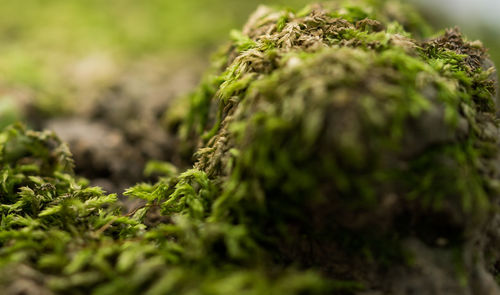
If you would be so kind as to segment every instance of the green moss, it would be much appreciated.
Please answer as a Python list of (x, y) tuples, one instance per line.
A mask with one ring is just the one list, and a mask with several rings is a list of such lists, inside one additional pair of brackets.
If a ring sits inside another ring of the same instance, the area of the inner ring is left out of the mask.
[(126, 198), (138, 199), (137, 206), (125, 211), (115, 197), (73, 175), (71, 157), (67, 147), (50, 132), (33, 132), (16, 125), (0, 133), (0, 210), (0, 287), (13, 295), (19, 288), (59, 294), (353, 294), (364, 290), (400, 294), (398, 287), (410, 288), (415, 280), (424, 288), (431, 288), (436, 278), (444, 279), (439, 290), (463, 290), (484, 282), (475, 277), (475, 270), (492, 269), (494, 260), (485, 265), (483, 243), (476, 242), (494, 214), (498, 200), (498, 124), (493, 103), (494, 83), (490, 80), (493, 69), (485, 69), (486, 52), (480, 45), (466, 41), (457, 30), (446, 31), (443, 36), (423, 41), (426, 26), (405, 6), (393, 1), (350, 3), (346, 7), (338, 4), (312, 5), (299, 13), (260, 7), (241, 32), (231, 33), (233, 41), (219, 53), (210, 72), (192, 96), (179, 133), (194, 151), (196, 165), (183, 173), (169, 164), (152, 162), (145, 172), (162, 174), (156, 184), (141, 183), (125, 191)]
[[(451, 249), (464, 245), (472, 232), (480, 231), (494, 211), (497, 195), (495, 162), (498, 157), (498, 128), (495, 116), (493, 69), (485, 68), (486, 52), (480, 45), (465, 40), (457, 30), (446, 31), (442, 36), (424, 41), (415, 40), (412, 34), (394, 22), (382, 6), (345, 7), (327, 6), (310, 7), (307, 14), (297, 15), (287, 11), (285, 23), (282, 13), (261, 7), (243, 29), (243, 34), (256, 43), (242, 51), (238, 40), (228, 50), (227, 69), (214, 69), (220, 76), (203, 85), (201, 89), (216, 89), (200, 99), (207, 107), (196, 127), (187, 122), (187, 130), (210, 130), (202, 136), (196, 167), (221, 184), (222, 194), (214, 203), (211, 221), (246, 224), (250, 234), (283, 262), (298, 261), (304, 265), (319, 265), (334, 276), (342, 277), (346, 267), (351, 276), (371, 285), (367, 277), (356, 276), (358, 254), (349, 255), (353, 247), (368, 254), (361, 260), (379, 267), (406, 264), (408, 251), (403, 242), (414, 237), (437, 249), (442, 241)], [(351, 257), (334, 265), (322, 255)], [(354, 244), (342, 242), (358, 236)], [(196, 117), (198, 108), (189, 112)], [(380, 16), (378, 21), (367, 17)], [(390, 241), (384, 248), (381, 241)], [(374, 237), (366, 232), (377, 232)]]
[[(171, 166), (152, 162), (148, 171), (165, 171), (165, 178), (154, 186), (143, 184), (130, 189), (125, 194), (145, 199), (146, 203), (123, 215), (115, 195), (107, 195), (99, 188), (88, 187), (85, 181), (74, 177), (72, 171), (72, 161), (66, 146), (51, 132), (39, 133), (25, 130), (22, 126), (13, 126), (0, 133), (1, 192), (0, 257), (1, 286), (4, 294), (15, 294), (19, 291), (64, 294), (115, 294), (121, 292), (128, 294), (231, 294), (237, 293), (264, 294), (271, 290), (277, 294), (321, 294), (328, 291), (360, 288), (355, 283), (327, 281), (311, 271), (303, 272), (291, 269), (276, 271), (265, 268), (264, 262), (250, 257), (250, 253), (256, 253), (254, 242), (250, 239), (244, 226), (225, 223), (210, 223), (205, 221), (210, 212), (211, 203), (217, 195), (217, 188), (202, 171), (191, 170), (178, 175)], [(156, 210), (160, 210), (163, 216), (160, 223), (153, 223)]]

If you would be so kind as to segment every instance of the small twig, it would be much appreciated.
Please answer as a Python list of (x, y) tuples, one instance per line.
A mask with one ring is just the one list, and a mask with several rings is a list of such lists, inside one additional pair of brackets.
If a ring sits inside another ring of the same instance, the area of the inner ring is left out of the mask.
[(96, 237), (100, 236), (103, 232), (109, 228), (118, 218), (118, 216), (115, 216), (107, 223), (100, 228), (95, 232)]

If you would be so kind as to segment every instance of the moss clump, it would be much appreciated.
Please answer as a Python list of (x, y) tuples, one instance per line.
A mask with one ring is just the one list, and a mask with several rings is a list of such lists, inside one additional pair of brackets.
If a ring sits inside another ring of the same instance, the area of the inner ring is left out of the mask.
[(192, 97), (180, 130), (187, 143), (199, 140), (193, 169), (180, 173), (172, 165), (150, 164), (147, 173), (158, 171), (165, 175), (155, 184), (138, 184), (125, 192), (126, 196), (142, 200), (140, 205), (123, 214), (115, 195), (108, 195), (72, 175), (70, 154), (52, 133), (34, 133), (15, 126), (0, 133), (1, 194), (2, 202), (0, 269), (3, 275), (0, 284), (7, 293), (80, 294), (361, 294), (365, 291), (386, 294), (495, 294), (499, 290), (492, 277), (499, 256), (492, 229), (498, 202), (499, 177), (498, 124), (495, 114), (493, 68), (488, 67), (486, 51), (479, 43), (466, 41), (456, 29), (425, 41), (427, 28), (407, 7), (394, 2), (353, 1), (348, 4), (314, 5), (298, 12), (260, 7), (242, 31), (232, 32), (233, 42), (218, 55), (211, 73)]
[[(263, 261), (250, 263), (250, 253), (256, 253), (255, 246), (241, 226), (224, 223), (205, 223), (204, 219), (217, 192), (216, 188), (202, 171), (191, 170), (179, 175), (174, 170), (154, 187), (144, 184), (131, 189), (126, 193), (144, 198), (148, 202), (124, 214), (116, 195), (107, 195), (100, 188), (88, 187), (85, 180), (75, 178), (72, 172), (72, 160), (65, 144), (61, 143), (53, 133), (28, 131), (21, 126), (13, 126), (0, 133), (0, 185), (1, 209), (0, 238), (0, 283), (2, 294), (239, 294), (266, 294), (270, 290), (276, 294), (321, 294), (328, 290), (353, 288), (350, 284), (325, 281), (312, 271), (264, 269)], [(161, 212), (160, 222), (154, 222)], [(168, 194), (168, 201), (160, 203)]]
[[(399, 293), (403, 289), (421, 290), (414, 284), (428, 284), (444, 293), (446, 288), (456, 288), (458, 294), (469, 294), (469, 286), (488, 285), (492, 279), (487, 274), (478, 279), (476, 272), (485, 269), (482, 248), (476, 245), (495, 211), (498, 200), (498, 127), (495, 102), (494, 70), (481, 43), (466, 41), (456, 28), (430, 39), (418, 39), (400, 23), (392, 21), (386, 5), (347, 7), (318, 5), (300, 13), (261, 8), (252, 16), (242, 32), (233, 32), (233, 42), (223, 55), (223, 66), (213, 72), (193, 97), (186, 133), (200, 136), (196, 167), (221, 184), (221, 196), (216, 200), (210, 220), (243, 224), (258, 243), (265, 245), (279, 263), (299, 263), (304, 267), (315, 266), (331, 277), (359, 281), (370, 287), (383, 286), (385, 292)], [(431, 265), (441, 273), (441, 282), (436, 282), (436, 273), (421, 274)], [(437, 261), (437, 252), (449, 254), (447, 260)], [(421, 266), (423, 253), (428, 250), (431, 257)], [(392, 273), (399, 268), (404, 275)]]

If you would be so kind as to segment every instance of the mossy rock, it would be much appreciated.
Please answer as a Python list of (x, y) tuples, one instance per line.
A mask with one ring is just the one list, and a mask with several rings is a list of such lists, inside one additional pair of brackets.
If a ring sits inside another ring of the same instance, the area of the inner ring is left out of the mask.
[[(424, 23), (414, 26), (394, 21), (391, 11), (397, 4), (393, 2), (372, 6), (314, 5), (299, 13), (260, 7), (241, 32), (233, 32), (233, 42), (222, 55), (222, 65), (209, 74), (206, 82), (192, 98), (190, 117), (185, 132), (200, 137), (196, 167), (222, 185), (222, 196), (216, 200), (212, 215), (212, 220), (229, 220), (237, 224), (244, 224), (259, 243), (265, 244), (279, 263), (299, 263), (306, 267), (318, 267), (326, 274), (337, 279), (361, 281), (366, 285), (396, 294), (443, 294), (449, 289), (454, 294), (482, 294), (494, 281), (486, 274), (483, 253), (484, 231), (497, 209), (499, 184), (498, 121), (496, 116), (494, 70), (481, 43), (467, 41), (456, 28), (426, 39), (414, 28), (425, 28)], [(438, 293), (424, 293), (432, 288)], [(469, 286), (483, 291), (476, 293)]]
[(439, 294), (499, 294), (496, 278), (500, 259), (498, 226), (499, 164), (498, 120), (496, 116), (494, 70), (481, 43), (467, 41), (456, 28), (431, 37), (429, 28), (409, 7), (393, 1), (350, 1), (343, 4), (312, 5), (299, 12), (260, 7), (242, 31), (232, 32), (233, 41), (215, 57), (213, 68), (190, 100), (179, 131), (187, 147), (194, 149), (195, 167), (180, 173), (173, 165), (154, 162), (147, 167), (147, 173), (159, 172), (163, 175), (156, 184), (141, 183), (125, 191), (126, 196), (143, 200), (138, 206), (125, 213), (116, 197), (91, 186), (73, 174), (71, 157), (67, 147), (51, 132), (30, 132), (18, 125), (0, 132), (0, 211), (0, 288), (7, 294)]

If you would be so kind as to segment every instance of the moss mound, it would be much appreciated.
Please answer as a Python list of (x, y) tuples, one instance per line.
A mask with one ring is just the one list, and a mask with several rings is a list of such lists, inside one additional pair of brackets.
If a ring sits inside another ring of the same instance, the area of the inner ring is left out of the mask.
[(241, 32), (232, 32), (232, 42), (218, 54), (204, 82), (190, 98), (186, 114), (170, 114), (171, 122), (181, 118), (180, 134), (188, 148), (194, 149), (195, 167), (182, 173), (170, 164), (152, 163), (146, 170), (163, 174), (157, 184), (137, 184), (124, 194), (143, 201), (126, 214), (114, 195), (108, 195), (73, 175), (71, 158), (65, 145), (50, 133), (34, 133), (16, 125), (0, 134), (1, 199), (0, 284), (7, 294), (292, 294), (499, 294), (497, 283), (500, 235), (497, 231), (500, 181), (499, 133), (495, 102), (494, 70), (481, 43), (466, 41), (456, 28), (430, 38), (428, 26), (406, 6), (396, 2), (351, 1), (346, 4), (312, 5), (299, 12), (260, 7)]

